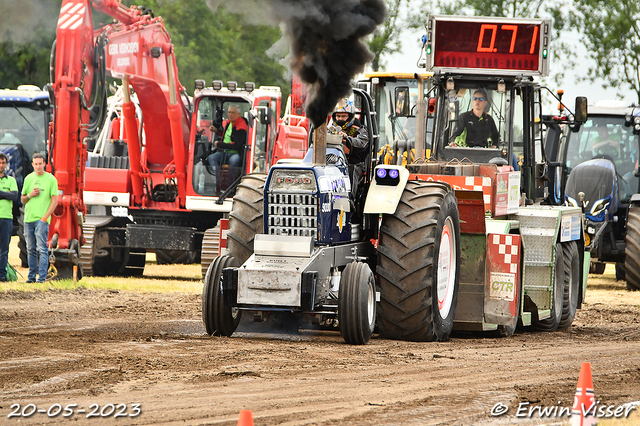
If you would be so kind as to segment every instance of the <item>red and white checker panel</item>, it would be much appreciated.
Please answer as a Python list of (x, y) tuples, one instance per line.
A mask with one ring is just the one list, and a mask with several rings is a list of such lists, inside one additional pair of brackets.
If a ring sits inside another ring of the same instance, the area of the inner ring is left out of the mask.
[(520, 301), (521, 236), (517, 235), (489, 233), (487, 237), (487, 264), (485, 294), (485, 307), (484, 316), (487, 323), (514, 325), (517, 320), (518, 305)]
[(436, 176), (430, 176), (426, 180), (447, 182), (452, 186), (454, 190), (459, 190), (482, 191), (485, 210), (485, 212), (492, 209), (492, 199), (493, 189), (492, 180), (490, 177), (482, 176), (451, 176), (440, 175)]
[[(496, 277), (501, 277), (502, 281), (510, 281), (512, 285), (500, 289), (492, 288), (490, 290), (493, 296), (500, 298), (504, 297), (510, 300), (517, 294), (517, 285), (520, 279), (521, 245), (521, 236), (509, 234), (491, 234), (487, 234), (487, 263), (488, 283), (496, 282)], [(509, 294), (503, 294), (507, 289)]]
[[(517, 273), (519, 268), (518, 268), (520, 261), (520, 236), (516, 235), (502, 234), (490, 234), (490, 240), (488, 244), (489, 247), (493, 246), (494, 250), (497, 250), (498, 258), (501, 258), (506, 270), (501, 271), (499, 272)], [(499, 264), (500, 259), (497, 259)]]
[(223, 255), (227, 246), (227, 236), (229, 228), (229, 219), (224, 218), (219, 220), (220, 231), (219, 238), (219, 255)]

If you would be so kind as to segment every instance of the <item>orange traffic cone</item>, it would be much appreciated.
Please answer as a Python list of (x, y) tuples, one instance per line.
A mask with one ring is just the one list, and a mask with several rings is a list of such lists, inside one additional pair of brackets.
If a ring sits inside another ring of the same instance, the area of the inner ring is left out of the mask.
[(570, 422), (570, 426), (592, 426), (597, 424), (595, 396), (593, 386), (591, 367), (589, 362), (583, 362), (580, 371)]
[(251, 410), (241, 410), (239, 414), (239, 422), (238, 420), (237, 426), (254, 426), (254, 423)]

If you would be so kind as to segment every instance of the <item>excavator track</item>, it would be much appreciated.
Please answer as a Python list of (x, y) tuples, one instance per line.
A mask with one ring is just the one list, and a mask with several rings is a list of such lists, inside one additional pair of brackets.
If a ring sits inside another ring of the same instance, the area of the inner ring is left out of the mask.
[(208, 229), (205, 231), (202, 242), (201, 259), (201, 268), (202, 278), (204, 279), (209, 266), (219, 254), (219, 245), (220, 227), (218, 224), (216, 227)]
[(93, 276), (93, 244), (96, 228), (107, 224), (113, 219), (109, 216), (95, 216), (97, 217), (87, 216), (87, 221), (82, 225), (83, 232), (86, 242), (80, 248), (80, 260), (82, 263), (82, 271), (84, 277)]

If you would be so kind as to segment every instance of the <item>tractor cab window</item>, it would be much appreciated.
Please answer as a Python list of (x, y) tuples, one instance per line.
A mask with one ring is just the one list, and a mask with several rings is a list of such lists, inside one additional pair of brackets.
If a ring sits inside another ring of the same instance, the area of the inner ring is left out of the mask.
[(577, 133), (569, 135), (569, 143), (567, 157), (567, 166), (572, 167), (595, 157), (608, 158), (621, 168), (620, 172), (625, 172), (627, 159), (637, 159), (637, 154), (633, 136), (630, 128), (624, 126), (624, 117), (620, 116), (594, 116), (583, 125)]
[(398, 145), (407, 146), (407, 149), (415, 149), (415, 140), (417, 105), (419, 98), (417, 79), (398, 79), (396, 80), (383, 80), (378, 84), (374, 85), (374, 102), (376, 107), (379, 135), (378, 146), (373, 149), (378, 152), (378, 156), (382, 158), (390, 158), (390, 153), (397, 151)]
[(46, 154), (46, 140), (48, 129), (48, 123), (46, 111), (20, 106), (2, 104), (0, 107), (0, 145), (20, 145), (26, 152), (30, 159), (35, 152)]
[[(247, 137), (251, 132), (254, 124), (250, 111), (250, 105), (247, 101), (236, 98), (210, 97), (203, 97), (198, 101), (196, 116), (196, 137), (194, 154), (193, 188), (197, 194), (208, 196), (218, 196), (230, 186), (236, 179), (242, 175), (245, 168), (246, 157)], [(234, 121), (235, 125), (230, 124), (229, 119)]]
[(447, 112), (447, 120), (445, 138), (441, 142), (444, 146), (444, 159), (448, 161), (456, 159), (461, 161), (466, 158), (470, 161), (476, 163), (483, 163), (494, 161), (498, 158), (507, 159), (509, 136), (507, 122), (509, 120), (510, 110), (509, 94), (497, 92), (494, 88), (479, 85), (474, 87), (459, 87), (454, 93), (449, 96), (445, 105)]
[(638, 188), (638, 178), (632, 174), (638, 163), (638, 136), (633, 134), (632, 127), (625, 127), (624, 115), (591, 115), (585, 124), (581, 126), (579, 131), (575, 133), (569, 132), (567, 139), (567, 166), (570, 171), (579, 164), (595, 158), (604, 158), (612, 161), (621, 182), (619, 195), (621, 200), (628, 199)]
[(267, 169), (267, 155), (268, 149), (272, 148), (275, 138), (276, 125), (274, 119), (276, 100), (265, 100), (259, 102), (257, 113), (255, 120), (255, 136), (252, 149), (253, 155), (253, 171), (256, 172), (266, 173)]

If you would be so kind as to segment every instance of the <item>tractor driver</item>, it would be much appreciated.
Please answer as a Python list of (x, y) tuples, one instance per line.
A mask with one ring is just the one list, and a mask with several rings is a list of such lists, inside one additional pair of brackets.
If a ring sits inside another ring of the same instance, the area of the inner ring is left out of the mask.
[(460, 115), (456, 121), (456, 125), (450, 140), (449, 146), (473, 147), (482, 147), (484, 148), (496, 146), (499, 142), (499, 133), (492, 117), (488, 113), (490, 107), (488, 94), (485, 89), (480, 88), (474, 91), (472, 98), (472, 109)]
[(598, 135), (595, 139), (592, 148), (594, 155), (610, 159), (613, 161), (619, 160), (619, 152), (620, 140), (612, 138), (605, 123), (597, 123), (596, 128)]
[(240, 172), (241, 162), (241, 156), (244, 152), (244, 147), (247, 140), (247, 124), (245, 120), (241, 115), (238, 105), (230, 105), (228, 111), (228, 120), (222, 123), (222, 129), (218, 128), (213, 125), (209, 127), (213, 134), (222, 137), (218, 140), (214, 137), (214, 152), (208, 156), (208, 164), (215, 167), (215, 172), (219, 182), (221, 175), (220, 170), (222, 165), (229, 164), (229, 170), (227, 171), (224, 188), (228, 187), (235, 179)]
[(352, 101), (347, 98), (342, 98), (335, 107), (331, 117), (331, 122), (328, 127), (338, 128), (337, 134), (342, 136), (342, 142), (347, 159), (352, 185), (352, 193), (355, 200), (358, 189), (364, 178), (364, 174), (366, 169), (364, 163), (366, 159), (369, 146), (369, 138), (367, 128), (360, 123), (359, 119), (355, 117), (356, 111)]

